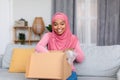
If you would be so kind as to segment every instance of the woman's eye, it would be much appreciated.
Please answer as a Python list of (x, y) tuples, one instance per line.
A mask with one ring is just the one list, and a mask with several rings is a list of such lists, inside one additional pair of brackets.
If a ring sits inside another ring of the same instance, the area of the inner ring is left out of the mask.
[(64, 25), (64, 23), (61, 23), (61, 25)]
[(57, 26), (56, 22), (55, 24), (54, 22), (54, 26)]

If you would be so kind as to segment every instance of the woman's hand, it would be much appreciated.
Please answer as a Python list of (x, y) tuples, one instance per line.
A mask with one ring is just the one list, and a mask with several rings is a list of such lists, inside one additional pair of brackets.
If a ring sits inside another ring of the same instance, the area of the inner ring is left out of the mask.
[(71, 48), (63, 50), (63, 52), (66, 52), (70, 50), (71, 51), (75, 50)]
[(67, 54), (68, 62), (71, 64), (73, 64), (73, 62), (76, 58), (76, 54), (75, 54), (73, 49), (68, 49), (63, 51)]

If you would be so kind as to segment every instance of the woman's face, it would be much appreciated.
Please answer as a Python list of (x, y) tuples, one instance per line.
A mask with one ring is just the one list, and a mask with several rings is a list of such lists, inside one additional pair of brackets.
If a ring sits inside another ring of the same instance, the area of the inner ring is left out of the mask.
[(56, 19), (53, 24), (53, 27), (56, 34), (60, 35), (64, 33), (66, 25), (65, 27), (65, 21), (61, 19)]

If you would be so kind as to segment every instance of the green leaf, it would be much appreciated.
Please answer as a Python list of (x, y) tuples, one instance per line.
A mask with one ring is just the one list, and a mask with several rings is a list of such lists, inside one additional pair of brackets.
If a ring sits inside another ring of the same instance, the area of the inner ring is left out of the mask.
[(47, 26), (46, 27), (50, 32), (52, 32), (52, 25), (50, 24)]

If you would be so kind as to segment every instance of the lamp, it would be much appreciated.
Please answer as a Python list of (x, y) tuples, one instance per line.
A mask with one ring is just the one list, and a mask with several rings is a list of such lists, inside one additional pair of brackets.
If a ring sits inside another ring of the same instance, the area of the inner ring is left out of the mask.
[(44, 32), (45, 28), (44, 22), (42, 18), (43, 17), (35, 17), (32, 27), (33, 32), (36, 34), (40, 35)]

